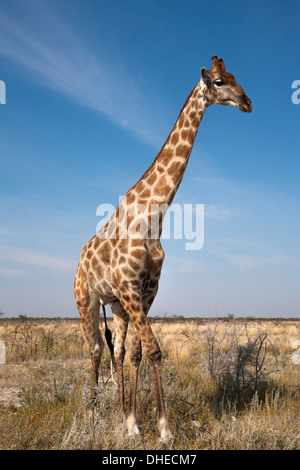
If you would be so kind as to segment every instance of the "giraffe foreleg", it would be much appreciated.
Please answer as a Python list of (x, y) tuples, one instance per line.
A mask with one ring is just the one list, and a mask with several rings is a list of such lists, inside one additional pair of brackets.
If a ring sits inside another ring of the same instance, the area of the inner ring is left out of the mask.
[(138, 371), (142, 356), (142, 347), (140, 338), (138, 334), (135, 334), (132, 339), (130, 351), (130, 380), (129, 403), (129, 408), (127, 422), (127, 427), (129, 435), (139, 435), (139, 430), (136, 421), (136, 399), (138, 376)]
[[(140, 336), (136, 333), (133, 337), (131, 342), (130, 353), (130, 383), (129, 406), (128, 421), (127, 425), (130, 433), (133, 434), (139, 434), (138, 428), (136, 422), (136, 400), (138, 377), (138, 372), (140, 364), (142, 357), (142, 346)], [(142, 296), (143, 302), (143, 307), (145, 315), (147, 315), (155, 297), (157, 291), (157, 287), (150, 295), (145, 294)]]
[(145, 352), (147, 358), (149, 362), (152, 374), (154, 385), (156, 399), (157, 419), (157, 425), (163, 440), (172, 439), (167, 417), (166, 415), (160, 374), (161, 352), (145, 313), (143, 303), (142, 297), (138, 289), (133, 289), (129, 290), (127, 286), (126, 292), (120, 293), (120, 301), (134, 324), (140, 343), (136, 343), (135, 347), (131, 349), (131, 353), (135, 351), (137, 355), (131, 354), (131, 385), (130, 395), (131, 399), (130, 410), (127, 421), (128, 432), (138, 433), (136, 422), (136, 411), (135, 413), (136, 395), (137, 373), (141, 355), (139, 344), (141, 343)]

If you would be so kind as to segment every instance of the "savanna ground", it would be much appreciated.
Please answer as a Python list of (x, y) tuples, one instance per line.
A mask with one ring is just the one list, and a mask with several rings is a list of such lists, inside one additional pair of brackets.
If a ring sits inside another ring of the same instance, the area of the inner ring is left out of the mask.
[[(162, 379), (170, 426), (175, 438), (172, 448), (182, 450), (213, 449), (299, 449), (300, 387), (300, 365), (292, 362), (292, 342), (300, 339), (300, 320), (251, 320), (228, 318), (161, 321), (152, 319), (152, 326), (163, 352)], [(104, 349), (97, 407), (91, 410), (88, 405), (89, 398), (90, 363), (88, 350), (83, 337), (80, 321), (67, 319), (37, 320), (23, 318), (15, 321), (1, 319), (0, 324), (0, 339), (6, 342), (6, 365), (0, 365), (0, 449), (104, 449), (108, 450), (167, 449), (159, 440), (156, 426), (155, 401), (150, 370), (144, 356), (140, 368), (137, 413), (141, 436), (133, 440), (129, 439), (119, 413), (117, 386), (111, 378), (110, 358), (108, 348)], [(129, 362), (125, 358), (125, 385), (128, 392)], [(130, 325), (127, 343), (127, 351), (133, 329)]]

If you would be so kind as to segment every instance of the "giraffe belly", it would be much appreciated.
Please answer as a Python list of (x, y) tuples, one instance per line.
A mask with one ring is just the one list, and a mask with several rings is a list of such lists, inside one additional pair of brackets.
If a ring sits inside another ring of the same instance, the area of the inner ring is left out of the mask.
[(101, 281), (96, 284), (96, 285), (92, 286), (91, 285), (92, 289), (98, 297), (102, 305), (106, 305), (117, 300), (116, 296), (113, 293), (109, 285), (106, 281)]

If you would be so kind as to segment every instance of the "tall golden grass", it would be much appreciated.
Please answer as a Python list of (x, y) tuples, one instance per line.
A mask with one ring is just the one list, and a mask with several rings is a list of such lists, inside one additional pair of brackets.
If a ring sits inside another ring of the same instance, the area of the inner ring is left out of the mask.
[[(163, 351), (162, 376), (165, 399), (171, 428), (175, 438), (173, 449), (299, 449), (300, 383), (300, 366), (292, 363), (292, 342), (300, 338), (300, 321), (234, 320), (198, 320), (190, 321), (181, 320), (169, 322), (152, 321), (152, 327)], [(83, 337), (80, 321), (73, 320), (18, 321), (0, 320), (0, 339), (6, 341), (7, 365), (0, 367), (0, 449), (163, 449), (156, 429), (155, 404), (151, 374), (145, 357), (140, 366), (137, 413), (141, 436), (133, 441), (129, 439), (119, 413), (117, 388), (111, 377), (109, 350), (105, 348), (101, 369), (98, 405), (93, 409), (89, 409), (90, 365), (88, 349)], [(127, 356), (124, 364), (126, 388), (128, 388), (129, 363)], [(126, 347), (128, 351), (133, 328), (130, 324)], [(6, 392), (9, 398), (1, 401)]]

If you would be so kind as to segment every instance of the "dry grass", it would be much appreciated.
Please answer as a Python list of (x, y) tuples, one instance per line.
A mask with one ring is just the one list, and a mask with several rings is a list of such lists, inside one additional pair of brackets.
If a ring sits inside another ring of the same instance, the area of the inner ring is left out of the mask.
[[(175, 438), (173, 449), (299, 449), (300, 383), (300, 366), (291, 362), (292, 342), (300, 338), (300, 321), (295, 321), (216, 321), (176, 321), (171, 323), (153, 322), (153, 329), (163, 351), (162, 378), (170, 425)], [(138, 421), (142, 436), (134, 441), (127, 439), (125, 428), (119, 417), (116, 385), (110, 379), (110, 364), (108, 347), (104, 353), (98, 405), (92, 412), (88, 407), (90, 360), (79, 321), (40, 321), (14, 322), (1, 320), (0, 325), (0, 339), (5, 341), (7, 346), (7, 365), (0, 368), (0, 449), (162, 449), (156, 428), (155, 405), (151, 375), (144, 357), (141, 365), (138, 396)], [(128, 358), (125, 362), (125, 380), (128, 389)], [(262, 345), (257, 338), (264, 338)], [(127, 343), (132, 333), (131, 326)]]

